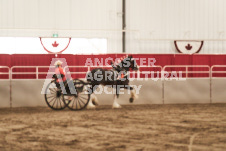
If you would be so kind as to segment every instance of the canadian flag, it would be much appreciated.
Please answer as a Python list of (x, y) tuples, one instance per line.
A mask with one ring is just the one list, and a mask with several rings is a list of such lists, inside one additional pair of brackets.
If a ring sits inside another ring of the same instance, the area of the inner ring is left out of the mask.
[(184, 41), (186, 40), (182, 41), (184, 40), (175, 40), (174, 43), (176, 48), (178, 52), (187, 54), (191, 54), (198, 53), (201, 49), (203, 45), (203, 41), (188, 40)]
[(66, 50), (70, 43), (71, 38), (40, 38), (41, 43), (43, 47), (47, 52), (52, 53), (61, 53), (65, 50)]

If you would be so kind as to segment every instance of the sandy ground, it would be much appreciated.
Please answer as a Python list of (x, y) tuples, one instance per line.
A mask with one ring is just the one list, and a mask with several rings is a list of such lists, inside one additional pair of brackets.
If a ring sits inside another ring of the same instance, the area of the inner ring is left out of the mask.
[(95, 110), (71, 111), (66, 109), (62, 111), (54, 111), (48, 108), (24, 108), (4, 109), (0, 109), (0, 150), (51, 150), (152, 150), (170, 150), (175, 151), (180, 150), (211, 151), (226, 151), (226, 104), (197, 104), (195, 105), (135, 105), (125, 106), (121, 109), (111, 109), (111, 106), (100, 106)]

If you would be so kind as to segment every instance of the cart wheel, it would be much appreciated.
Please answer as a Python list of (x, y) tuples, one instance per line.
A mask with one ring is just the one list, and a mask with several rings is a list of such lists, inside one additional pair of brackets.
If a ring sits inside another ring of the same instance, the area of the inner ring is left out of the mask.
[(80, 110), (84, 109), (87, 105), (90, 99), (90, 94), (88, 92), (87, 87), (83, 85), (83, 87), (82, 85), (83, 89), (82, 91), (80, 87), (78, 91), (78, 88), (76, 88), (77, 94), (69, 96), (65, 95), (64, 95), (63, 99), (64, 97), (64, 103), (67, 104), (67, 107), (72, 110)]
[(46, 88), (45, 93), (45, 100), (47, 104), (51, 109), (56, 110), (61, 110), (65, 108), (66, 106), (66, 105), (63, 100), (63, 96), (61, 92), (61, 90), (56, 87), (55, 81), (52, 81), (51, 84), (50, 82)]

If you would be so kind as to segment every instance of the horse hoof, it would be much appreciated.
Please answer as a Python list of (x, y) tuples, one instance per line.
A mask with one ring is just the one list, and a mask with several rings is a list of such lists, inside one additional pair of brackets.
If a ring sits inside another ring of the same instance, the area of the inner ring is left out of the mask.
[(94, 105), (90, 105), (88, 104), (86, 108), (87, 109), (96, 109), (96, 106)]
[(113, 109), (117, 109), (121, 108), (121, 105), (113, 105), (112, 107)]
[(88, 106), (87, 104), (86, 109), (95, 109), (97, 107), (91, 102), (93, 101), (89, 101)]
[(100, 105), (99, 104), (97, 99), (92, 99), (91, 102), (92, 100), (92, 104), (96, 106), (96, 105)]
[(134, 99), (132, 98), (129, 99), (130, 103), (133, 103)]

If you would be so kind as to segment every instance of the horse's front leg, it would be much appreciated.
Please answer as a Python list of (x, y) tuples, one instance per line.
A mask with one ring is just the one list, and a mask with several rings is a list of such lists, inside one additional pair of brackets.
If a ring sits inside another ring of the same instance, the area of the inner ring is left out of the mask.
[(125, 88), (129, 90), (130, 90), (130, 95), (131, 93), (130, 100), (129, 98), (130, 103), (133, 103), (134, 99), (137, 99), (138, 97), (138, 96), (135, 91), (134, 88), (129, 85), (126, 85)]
[(119, 94), (120, 88), (116, 85), (115, 91), (116, 89), (115, 93), (116, 91), (116, 94), (114, 94), (114, 101), (112, 107), (113, 108), (121, 108), (121, 106), (122, 105), (118, 104), (117, 99), (119, 98)]

